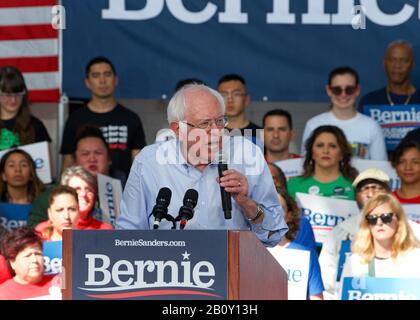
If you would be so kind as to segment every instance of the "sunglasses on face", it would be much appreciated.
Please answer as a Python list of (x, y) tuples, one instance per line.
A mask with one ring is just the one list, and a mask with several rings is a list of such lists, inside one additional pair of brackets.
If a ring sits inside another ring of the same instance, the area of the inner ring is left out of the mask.
[(339, 96), (342, 95), (343, 91), (345, 92), (345, 95), (353, 95), (357, 90), (357, 86), (347, 86), (344, 88), (343, 88), (339, 86), (331, 86), (329, 87), (333, 95)]
[(379, 215), (367, 215), (366, 217), (368, 224), (373, 226), (377, 224), (377, 221), (379, 217), (384, 224), (388, 224), (392, 221), (394, 213), (385, 213), (378, 216)]

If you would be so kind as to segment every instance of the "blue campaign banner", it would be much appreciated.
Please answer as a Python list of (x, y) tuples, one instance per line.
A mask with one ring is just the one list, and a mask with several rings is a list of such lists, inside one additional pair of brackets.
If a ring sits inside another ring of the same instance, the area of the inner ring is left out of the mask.
[(345, 277), (343, 283), (342, 300), (420, 300), (420, 278), (386, 278), (364, 277), (357, 278)]
[(395, 150), (395, 149), (408, 132), (416, 128), (420, 128), (420, 105), (418, 104), (412, 105), (396, 105), (392, 106), (386, 105), (367, 105), (363, 107), (363, 113), (367, 115), (379, 123), (382, 128), (386, 144), (387, 149), (391, 151)]
[(339, 259), (337, 276), (336, 281), (340, 281), (344, 265), (345, 262), (347, 257), (351, 251), (351, 241), (349, 240), (342, 240), (341, 242), (341, 246)]
[(72, 261), (73, 299), (87, 300), (96, 299), (154, 299), (163, 300), (172, 299), (193, 300), (216, 299), (227, 299), (227, 231), (193, 231), (169, 230), (147, 231), (119, 230), (73, 230)]
[(44, 271), (44, 275), (53, 275), (61, 273), (62, 269), (62, 241), (44, 241), (43, 244)]
[[(333, 68), (344, 65), (350, 65), (360, 73), (362, 94), (384, 86), (386, 82), (382, 61), (387, 44), (402, 37), (413, 44), (417, 60), (420, 61), (420, 39), (417, 34), (420, 27), (419, 0), (395, 0), (391, 1), (359, 0), (200, 0), (61, 0), (65, 12), (65, 23), (60, 24), (63, 31), (63, 91), (71, 97), (88, 97), (89, 93), (84, 84), (85, 65), (93, 56), (102, 55), (109, 57), (115, 64), (119, 78), (119, 86), (116, 93), (119, 98), (161, 99), (172, 96), (177, 81), (186, 78), (197, 77), (214, 87), (221, 76), (227, 73), (239, 73), (246, 78), (250, 94), (254, 100), (284, 101), (328, 101), (325, 91), (328, 75)], [(413, 82), (420, 84), (420, 72), (413, 72)]]
[(27, 223), (29, 213), (32, 208), (32, 204), (18, 204), (0, 203), (0, 224), (8, 230), (11, 231), (21, 226), (25, 226)]

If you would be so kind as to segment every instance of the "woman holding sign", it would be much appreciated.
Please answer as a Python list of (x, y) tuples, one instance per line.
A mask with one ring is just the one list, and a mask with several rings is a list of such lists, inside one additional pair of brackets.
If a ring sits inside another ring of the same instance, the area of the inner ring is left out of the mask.
[(51, 139), (43, 123), (37, 118), (31, 115), (29, 107), (28, 91), (22, 73), (16, 68), (12, 66), (0, 67), (0, 150), (8, 149), (12, 147), (22, 145), (45, 141), (51, 142)]
[(30, 204), (44, 191), (45, 187), (37, 175), (34, 162), (28, 153), (19, 149), (8, 151), (1, 159), (0, 164), (0, 190), (1, 202), (6, 202), (16, 204)]
[(9, 264), (13, 277), (0, 285), (0, 300), (40, 299), (61, 299), (61, 293), (59, 277), (44, 276), (44, 267), (42, 249), (42, 240), (35, 231), (27, 227), (20, 227), (5, 236), (2, 240), (0, 248), (2, 254)]
[(287, 188), (290, 195), (295, 198), (297, 192), (322, 196), (353, 200), (355, 199), (355, 194), (352, 182), (357, 174), (357, 170), (350, 165), (352, 155), (351, 148), (342, 130), (335, 126), (326, 125), (316, 128), (306, 142), (305, 148), (306, 148), (305, 158), (303, 166), (303, 175), (289, 180)]
[(367, 202), (362, 211), (362, 219), (359, 232), (357, 234), (351, 248), (352, 254), (347, 259), (343, 269), (342, 282), (344, 277), (355, 277), (366, 276), (382, 278), (420, 278), (420, 268), (418, 267), (420, 259), (420, 244), (413, 234), (403, 209), (397, 199), (393, 196), (389, 194), (377, 194)]

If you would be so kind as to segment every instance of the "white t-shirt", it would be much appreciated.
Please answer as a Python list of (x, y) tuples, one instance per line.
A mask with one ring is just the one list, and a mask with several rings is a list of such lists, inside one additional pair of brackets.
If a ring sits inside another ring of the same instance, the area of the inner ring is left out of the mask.
[[(382, 278), (420, 278), (420, 270), (419, 266), (420, 260), (420, 248), (416, 248), (398, 256), (396, 260), (391, 258), (385, 259), (379, 259), (375, 258), (375, 277)], [(342, 278), (347, 277), (355, 277), (368, 276), (368, 264), (362, 262), (362, 258), (357, 254), (351, 254), (347, 259), (343, 269)]]
[(353, 150), (353, 156), (365, 159), (386, 161), (388, 160), (387, 155), (385, 142), (381, 128), (377, 122), (369, 117), (358, 112), (355, 117), (347, 120), (341, 120), (335, 117), (335, 115), (330, 111), (328, 112), (322, 113), (310, 119), (306, 124), (304, 129), (301, 147), (301, 155), (305, 154), (305, 145), (306, 141), (314, 130), (318, 127), (324, 125), (333, 125), (338, 127), (343, 130), (347, 139), (351, 145)]

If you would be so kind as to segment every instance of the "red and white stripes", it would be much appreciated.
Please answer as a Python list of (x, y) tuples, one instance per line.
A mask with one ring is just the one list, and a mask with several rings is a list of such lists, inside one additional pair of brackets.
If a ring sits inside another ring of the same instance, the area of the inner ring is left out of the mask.
[(29, 97), (31, 102), (58, 102), (60, 93), (59, 56), (59, 50), (58, 31), (53, 28), (51, 22), (53, 18), (52, 7), (57, 4), (58, 0), (0, 0), (0, 66), (11, 65), (15, 66), (21, 70), (25, 78), (29, 91)]

